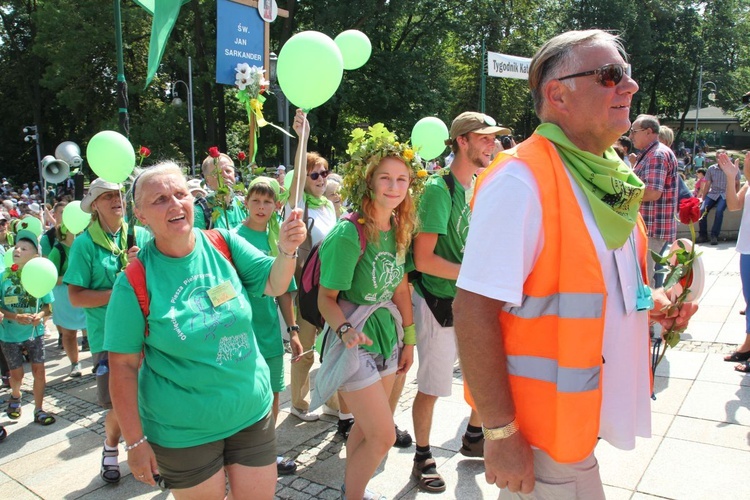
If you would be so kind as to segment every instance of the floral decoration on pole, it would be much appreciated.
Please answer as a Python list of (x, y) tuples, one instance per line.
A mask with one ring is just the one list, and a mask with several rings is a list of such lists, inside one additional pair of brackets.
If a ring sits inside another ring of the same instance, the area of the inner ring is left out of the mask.
[[(669, 309), (678, 310), (685, 303), (691, 292), (690, 288), (693, 284), (694, 276), (694, 264), (700, 253), (696, 254), (695, 246), (696, 238), (695, 226), (705, 214), (701, 212), (701, 204), (699, 198), (691, 197), (680, 201), (678, 211), (678, 220), (689, 227), (691, 240), (677, 240), (675, 249), (665, 256), (651, 251), (652, 259), (664, 267), (658, 272), (666, 275), (663, 287), (670, 296), (678, 295)], [(664, 347), (655, 364), (656, 367), (664, 357), (667, 347), (674, 347), (680, 342), (680, 335), (687, 327), (677, 328), (673, 326), (661, 334), (664, 340)]]
[(235, 67), (236, 75), (235, 84), (238, 88), (237, 99), (244, 105), (247, 112), (250, 130), (248, 154), (250, 166), (255, 164), (255, 158), (257, 153), (258, 127), (269, 125), (294, 138), (289, 132), (274, 124), (266, 121), (263, 115), (263, 105), (266, 99), (263, 93), (269, 93), (270, 82), (264, 78), (265, 71), (262, 67), (252, 66), (246, 63), (240, 63)]

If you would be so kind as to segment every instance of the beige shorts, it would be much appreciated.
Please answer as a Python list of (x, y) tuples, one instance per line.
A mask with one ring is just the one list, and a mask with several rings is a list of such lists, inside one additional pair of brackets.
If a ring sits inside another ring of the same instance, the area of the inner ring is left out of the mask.
[(418, 390), (424, 394), (440, 397), (450, 396), (452, 391), (454, 365), (457, 358), (457, 347), (454, 327), (443, 327), (438, 324), (424, 299), (414, 290), (412, 297), (414, 308), (414, 320), (416, 332), (416, 346), (419, 363), (417, 375)]
[(581, 462), (569, 464), (562, 464), (555, 461), (545, 452), (538, 449), (533, 449), (534, 460), (535, 487), (531, 494), (511, 493), (506, 489), (502, 489), (499, 496), (499, 500), (575, 500), (579, 499), (594, 500), (606, 500), (599, 471), (598, 463), (593, 453)]

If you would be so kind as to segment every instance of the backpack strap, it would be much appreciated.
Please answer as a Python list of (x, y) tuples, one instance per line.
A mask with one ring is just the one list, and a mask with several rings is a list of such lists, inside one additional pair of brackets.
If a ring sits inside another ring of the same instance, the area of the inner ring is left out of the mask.
[[(150, 300), (147, 289), (145, 268), (142, 262), (136, 257), (130, 261), (124, 272), (129, 282), (135, 293), (139, 305), (145, 319), (146, 319), (144, 336), (148, 338), (149, 332), (147, 319), (150, 313)], [(213, 229), (211, 230), (204, 230), (204, 233), (213, 246), (234, 266), (230, 250), (224, 237), (218, 230)]]
[(341, 218), (352, 223), (357, 229), (360, 245), (360, 259), (365, 252), (367, 243), (366, 236), (364, 232), (364, 228), (363, 224), (358, 221), (361, 217), (359, 213), (355, 212), (350, 212)]
[(224, 237), (221, 232), (215, 229), (210, 229), (202, 231), (204, 234), (211, 243), (229, 262), (235, 268), (232, 257), (231, 252)]
[(149, 333), (148, 321), (147, 321), (150, 311), (150, 301), (147, 290), (145, 268), (143, 264), (138, 258), (133, 258), (124, 271), (127, 279), (134, 291), (139, 305), (144, 317), (145, 323), (144, 337), (148, 337)]
[(55, 243), (56, 239), (56, 227), (51, 228), (45, 232), (45, 235), (48, 240), (50, 247), (53, 247)]
[(200, 207), (203, 214), (204, 219), (205, 223), (206, 230), (212, 229), (213, 223), (211, 216), (212, 210), (209, 206), (207, 201), (205, 197), (196, 198), (195, 203)]
[(450, 170), (447, 174), (442, 176), (442, 178), (446, 185), (448, 189), (452, 201), (455, 190), (455, 179)]
[(66, 258), (66, 253), (63, 245), (58, 241), (57, 240), (54, 244), (53, 248), (57, 248), (60, 256), (60, 272), (62, 272), (67, 256)]

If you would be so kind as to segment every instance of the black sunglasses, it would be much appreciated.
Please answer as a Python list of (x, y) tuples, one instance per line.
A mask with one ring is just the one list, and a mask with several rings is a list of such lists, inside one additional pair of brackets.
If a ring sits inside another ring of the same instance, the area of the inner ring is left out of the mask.
[(558, 78), (557, 80), (562, 80), (584, 76), (597, 75), (596, 82), (605, 87), (614, 87), (620, 83), (624, 75), (631, 76), (631, 66), (628, 64), (608, 64), (594, 70), (573, 74)]
[(325, 171), (317, 172), (310, 173), (309, 176), (312, 180), (316, 180), (321, 177), (325, 179), (329, 174), (330, 172), (327, 170), (323, 170)]

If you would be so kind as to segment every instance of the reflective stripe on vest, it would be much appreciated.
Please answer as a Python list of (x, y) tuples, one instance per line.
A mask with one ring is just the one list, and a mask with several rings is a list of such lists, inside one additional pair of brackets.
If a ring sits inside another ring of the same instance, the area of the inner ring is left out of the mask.
[(528, 319), (537, 318), (545, 316), (555, 316), (568, 319), (586, 319), (599, 318), (603, 315), (604, 295), (597, 293), (559, 293), (541, 297), (524, 296), (521, 306), (509, 308), (508, 313), (521, 318)]
[(554, 359), (532, 356), (508, 355), (507, 360), (508, 374), (556, 384), (558, 392), (571, 393), (590, 391), (598, 389), (599, 385), (600, 366), (585, 368), (566, 368), (558, 366), (558, 362)]

